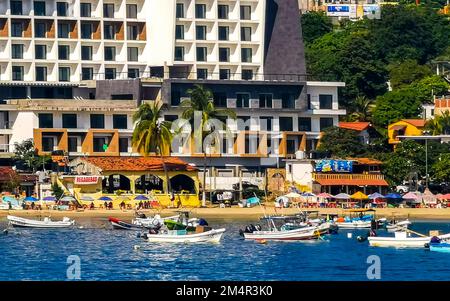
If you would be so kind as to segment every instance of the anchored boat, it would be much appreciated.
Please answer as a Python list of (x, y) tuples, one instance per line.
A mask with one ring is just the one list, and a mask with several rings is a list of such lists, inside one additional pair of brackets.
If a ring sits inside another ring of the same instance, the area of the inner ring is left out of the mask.
[(182, 243), (200, 243), (202, 242), (219, 243), (223, 235), (226, 230), (225, 228), (215, 229), (211, 229), (208, 227), (197, 226), (195, 232), (191, 231), (183, 230), (171, 230), (163, 231), (155, 233), (144, 234), (143, 238), (150, 242), (159, 242)]
[[(410, 230), (405, 231), (401, 231), (395, 232), (395, 237), (384, 237), (372, 236), (368, 237), (369, 245), (375, 247), (411, 247), (422, 248), (429, 244), (432, 238), (431, 236), (422, 235), (418, 237), (414, 237), (408, 236), (408, 233), (419, 234)], [(450, 233), (437, 236), (440, 240), (450, 240)]]
[(67, 228), (72, 226), (75, 224), (75, 220), (71, 220), (67, 217), (64, 217), (62, 221), (52, 221), (49, 217), (45, 217), (44, 220), (33, 220), (14, 216), (8, 215), (7, 218), (9, 222), (9, 224), (15, 227), (38, 228)]

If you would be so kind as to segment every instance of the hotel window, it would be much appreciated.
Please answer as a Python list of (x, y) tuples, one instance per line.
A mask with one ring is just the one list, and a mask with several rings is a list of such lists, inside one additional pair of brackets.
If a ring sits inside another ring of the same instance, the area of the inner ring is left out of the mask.
[(66, 2), (57, 2), (57, 16), (61, 16), (65, 17), (68, 16), (68, 3)]
[(196, 50), (196, 60), (200, 62), (204, 62), (207, 61), (207, 47), (197, 47)]
[(240, 19), (243, 20), (250, 20), (251, 18), (251, 6), (240, 6)]
[(127, 138), (119, 138), (119, 152), (123, 153), (128, 152), (128, 147), (129, 139)]
[(228, 41), (229, 39), (229, 27), (227, 26), (219, 26), (218, 29), (218, 39), (222, 41)]
[(104, 24), (104, 39), (113, 39), (115, 38), (115, 34), (114, 27), (112, 24)]
[(291, 117), (279, 117), (279, 125), (280, 131), (293, 131), (293, 118)]
[(42, 151), (46, 152), (50, 152), (54, 151), (55, 144), (54, 141), (54, 137), (42, 137)]
[(207, 79), (208, 75), (208, 69), (199, 68), (198, 70), (197, 68), (197, 79)]
[(12, 80), (15, 81), (23, 81), (24, 79), (24, 67), (22, 66), (12, 66)]
[(241, 41), (251, 41), (252, 29), (251, 27), (241, 27)]
[(46, 45), (35, 45), (35, 59), (46, 59), (47, 55), (47, 49)]
[(164, 121), (174, 122), (175, 121), (178, 119), (178, 115), (164, 115)]
[(68, 23), (58, 23), (58, 38), (69, 38), (70, 28), (70, 27)]
[(293, 95), (288, 93), (283, 93), (282, 96), (282, 108), (295, 108), (295, 101)]
[(105, 68), (105, 79), (116, 79), (116, 69), (114, 68)]
[(114, 4), (108, 3), (110, 4), (103, 4), (103, 16), (106, 18), (114, 18)]
[(237, 93), (236, 96), (236, 107), (241, 108), (249, 108), (250, 104), (250, 94), (248, 93)]
[(39, 128), (53, 128), (53, 114), (49, 113), (40, 113), (38, 114), (39, 124)]
[(113, 117), (113, 128), (116, 129), (127, 129), (127, 115), (125, 114), (114, 114)]
[(77, 137), (68, 137), (68, 151), (71, 152), (77, 152), (78, 150), (78, 141)]
[(179, 105), (181, 101), (181, 92), (179, 91), (172, 91), (171, 96), (171, 106), (179, 106)]
[(260, 130), (263, 131), (272, 131), (273, 119), (273, 117), (269, 117), (263, 116), (265, 117), (260, 117)]
[(104, 114), (90, 114), (90, 127), (96, 129), (101, 129), (105, 128), (105, 121)]
[(127, 4), (126, 9), (126, 14), (127, 18), (131, 18), (136, 19), (137, 17), (137, 5), (135, 4)]
[(108, 149), (106, 148), (105, 150), (105, 145), (108, 146), (107, 139), (108, 138), (102, 137), (94, 137), (93, 140), (93, 148), (94, 152), (104, 152)]
[(91, 17), (91, 3), (80, 3), (80, 16), (83, 17)]
[(130, 40), (138, 40), (139, 34), (138, 26), (136, 25), (128, 25), (127, 28), (127, 39)]
[(70, 50), (69, 45), (59, 45), (58, 48), (58, 59), (61, 60), (69, 60)]
[(323, 94), (319, 95), (319, 101), (320, 109), (332, 109), (332, 103), (333, 99), (332, 95), (321, 95)]
[(241, 48), (241, 61), (244, 62), (251, 63), (252, 61), (252, 48)]
[(140, 70), (137, 68), (128, 68), (128, 78), (132, 79), (133, 78), (139, 78), (140, 76)]
[(37, 16), (45, 16), (46, 14), (46, 8), (45, 1), (34, 1), (34, 15)]
[(195, 17), (198, 19), (202, 19), (206, 18), (206, 5), (204, 4), (196, 4), (195, 7)]
[(47, 67), (40, 66), (36, 66), (35, 69), (36, 82), (37, 81), (47, 81)]
[(13, 59), (23, 59), (24, 44), (12, 44), (11, 48), (12, 54), (11, 54)]
[(263, 94), (259, 94), (259, 107), (262, 108), (272, 108), (272, 104), (273, 96), (274, 95), (265, 93)]
[(299, 117), (298, 120), (298, 130), (301, 131), (311, 131), (311, 118), (307, 117)]
[(242, 69), (242, 75), (241, 73), (242, 80), (252, 80), (253, 78), (253, 70), (249, 69)]
[(12, 37), (22, 37), (23, 33), (23, 23), (21, 22), (11, 22), (11, 33)]
[(77, 128), (77, 115), (75, 114), (62, 114), (62, 127), (65, 128)]
[(89, 23), (82, 23), (81, 26), (81, 38), (84, 39), (90, 39), (92, 38), (93, 28), (93, 24)]
[(307, 94), (307, 109), (310, 110), (312, 109), (311, 96), (310, 94)]
[(228, 19), (229, 17), (229, 6), (227, 5), (218, 5), (218, 19)]
[(176, 46), (178, 47), (175, 47), (175, 61), (184, 61), (184, 47), (180, 46)]
[(81, 46), (81, 56), (82, 60), (92, 60), (93, 48), (92, 46)]
[(36, 39), (37, 38), (46, 38), (46, 36), (47, 26), (45, 22), (35, 22), (34, 31)]
[(226, 80), (230, 79), (231, 75), (231, 73), (230, 69), (219, 69), (219, 79), (224, 80)]
[(222, 62), (229, 62), (230, 60), (230, 48), (219, 48), (219, 61)]
[(322, 131), (330, 127), (333, 127), (333, 118), (320, 118), (320, 131)]
[(196, 39), (199, 40), (206, 40), (206, 26), (196, 26)]
[(137, 62), (138, 60), (138, 48), (136, 47), (128, 47), (128, 61), (130, 61)]
[(184, 4), (182, 3), (177, 3), (176, 6), (176, 18), (184, 18)]
[(184, 39), (184, 25), (176, 25), (176, 39)]
[(66, 82), (70, 81), (70, 67), (59, 67), (59, 81), (62, 82)]
[(86, 68), (82, 68), (82, 80), (92, 80), (93, 78), (93, 68), (88, 67)]
[(213, 93), (213, 101), (215, 106), (220, 107), (227, 107), (227, 96), (226, 92), (217, 92)]
[(23, 13), (22, 5), (22, 1), (10, 1), (11, 15), (22, 15)]
[(113, 46), (106, 46), (104, 49), (104, 60), (107, 61), (114, 61), (116, 56), (116, 48)]

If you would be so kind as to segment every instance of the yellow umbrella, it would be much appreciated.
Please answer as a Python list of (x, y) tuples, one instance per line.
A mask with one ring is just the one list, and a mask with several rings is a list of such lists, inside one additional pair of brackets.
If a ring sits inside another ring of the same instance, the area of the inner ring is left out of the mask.
[(359, 191), (357, 192), (352, 195), (351, 194), (351, 199), (363, 200), (368, 199), (368, 196), (363, 193)]

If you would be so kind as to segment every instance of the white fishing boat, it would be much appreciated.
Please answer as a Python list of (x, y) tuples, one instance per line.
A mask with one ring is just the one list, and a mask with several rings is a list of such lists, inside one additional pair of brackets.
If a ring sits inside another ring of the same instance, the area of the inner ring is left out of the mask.
[(306, 228), (301, 228), (290, 230), (281, 231), (277, 230), (261, 231), (255, 231), (251, 233), (243, 233), (245, 239), (258, 240), (269, 240), (282, 241), (309, 240), (318, 238), (320, 236), (320, 232), (317, 227), (304, 227)]
[(135, 225), (147, 228), (153, 228), (158, 227), (164, 224), (164, 221), (169, 220), (171, 220), (176, 221), (179, 217), (179, 215), (171, 216), (162, 218), (161, 216), (157, 214), (153, 217), (137, 217), (131, 222)]
[(180, 243), (203, 243), (207, 242), (212, 243), (216, 243), (220, 242), (223, 234), (227, 229), (224, 228), (219, 229), (213, 229), (208, 231), (202, 232), (189, 232), (185, 230), (170, 230), (155, 234), (144, 234), (144, 239), (150, 242), (157, 242)]
[[(375, 247), (399, 247), (397, 248), (410, 247), (423, 248), (426, 244), (430, 243), (432, 236), (414, 237), (409, 236), (408, 232), (404, 231), (400, 232), (395, 232), (395, 237), (386, 237), (372, 236), (368, 237), (369, 245)], [(450, 240), (450, 233), (438, 236), (442, 240)]]
[(412, 223), (408, 220), (405, 220), (403, 221), (391, 223), (386, 224), (386, 228), (388, 231), (389, 232), (394, 232), (403, 230), (408, 228)]
[(336, 222), (336, 225), (341, 229), (354, 229), (371, 228), (371, 221), (355, 220), (354, 221), (342, 222)]
[(49, 217), (45, 217), (44, 220), (33, 220), (14, 216), (8, 215), (7, 218), (10, 224), (11, 225), (15, 227), (38, 228), (65, 228), (73, 226), (76, 222), (74, 220), (70, 220), (68, 217), (64, 217), (62, 221), (52, 221)]

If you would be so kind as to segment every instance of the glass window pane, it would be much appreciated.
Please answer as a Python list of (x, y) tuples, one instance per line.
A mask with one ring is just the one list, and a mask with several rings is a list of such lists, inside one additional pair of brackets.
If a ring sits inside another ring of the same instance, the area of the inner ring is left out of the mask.
[(90, 117), (90, 124), (91, 128), (104, 128), (105, 126), (104, 118), (104, 114), (91, 114)]
[(63, 128), (77, 128), (77, 115), (75, 114), (62, 114), (62, 124)]
[(127, 115), (123, 114), (114, 114), (113, 117), (113, 128), (116, 129), (127, 129)]

